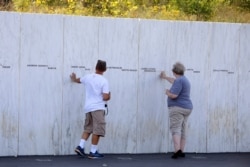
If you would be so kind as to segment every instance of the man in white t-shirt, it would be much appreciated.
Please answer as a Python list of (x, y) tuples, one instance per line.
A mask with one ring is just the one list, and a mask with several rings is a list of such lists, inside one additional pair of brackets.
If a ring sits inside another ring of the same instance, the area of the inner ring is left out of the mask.
[(86, 157), (84, 150), (85, 144), (91, 134), (92, 134), (91, 147), (90, 152), (88, 158), (94, 159), (103, 157), (103, 155), (98, 152), (98, 146), (99, 138), (105, 136), (105, 124), (106, 126), (105, 117), (105, 109), (106, 101), (110, 100), (110, 94), (109, 85), (107, 79), (103, 77), (103, 74), (106, 70), (106, 62), (98, 59), (96, 66), (96, 73), (88, 74), (82, 77), (77, 78), (75, 73), (71, 73), (70, 77), (72, 81), (81, 84), (85, 85), (85, 105), (84, 109), (86, 114), (84, 126), (84, 130), (79, 145), (75, 148), (75, 152), (80, 156)]

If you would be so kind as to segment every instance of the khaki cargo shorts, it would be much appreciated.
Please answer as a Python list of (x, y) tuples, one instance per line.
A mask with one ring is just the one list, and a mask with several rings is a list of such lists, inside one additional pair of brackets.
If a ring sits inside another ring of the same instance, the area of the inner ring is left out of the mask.
[(105, 111), (103, 110), (96, 110), (98, 111), (94, 111), (87, 113), (86, 113), (85, 117), (84, 132), (91, 133), (104, 137), (105, 135), (106, 124), (105, 119)]
[(191, 114), (192, 110), (179, 107), (169, 107), (169, 111), (170, 125), (170, 130), (173, 136), (174, 135), (180, 135), (184, 140), (186, 137), (186, 129), (188, 116)]

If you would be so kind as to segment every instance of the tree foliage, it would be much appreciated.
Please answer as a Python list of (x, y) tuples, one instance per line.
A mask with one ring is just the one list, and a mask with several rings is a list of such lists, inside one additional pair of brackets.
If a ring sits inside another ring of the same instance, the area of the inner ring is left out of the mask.
[(211, 18), (215, 10), (216, 5), (217, 1), (213, 0), (177, 0), (177, 4), (180, 9), (184, 12), (189, 15), (195, 15), (197, 16), (197, 20), (207, 20)]
[[(0, 10), (9, 10), (20, 12), (31, 12), (42, 13), (63, 14), (78, 15), (93, 16), (107, 16), (118, 17), (141, 18), (161, 19), (182, 20), (193, 20), (208, 21), (213, 20), (214, 16), (219, 13), (222, 13), (217, 11), (228, 11), (221, 8), (225, 8), (230, 10), (234, 7), (233, 9), (241, 8), (241, 11), (250, 11), (250, 0), (0, 0)], [(248, 14), (250, 12), (244, 12)]]
[(243, 8), (250, 10), (250, 0), (230, 0), (230, 4), (236, 5)]

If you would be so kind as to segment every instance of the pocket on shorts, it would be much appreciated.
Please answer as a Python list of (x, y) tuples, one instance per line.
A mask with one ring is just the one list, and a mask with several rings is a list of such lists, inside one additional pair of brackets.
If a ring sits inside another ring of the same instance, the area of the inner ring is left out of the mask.
[(90, 125), (90, 121), (91, 123), (90, 119), (90, 115), (88, 114), (86, 114), (85, 121), (85, 126), (88, 125)]

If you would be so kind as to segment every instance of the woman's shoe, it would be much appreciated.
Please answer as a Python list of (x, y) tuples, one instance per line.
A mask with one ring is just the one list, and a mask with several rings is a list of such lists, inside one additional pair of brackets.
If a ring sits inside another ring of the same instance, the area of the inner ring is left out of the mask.
[(185, 153), (184, 153), (180, 150), (179, 150), (173, 154), (171, 158), (176, 159), (179, 157), (185, 157)]
[(180, 150), (177, 152), (179, 157), (185, 157), (185, 153), (184, 153)]
[(173, 159), (177, 159), (178, 157), (178, 152), (176, 152), (170, 157)]

